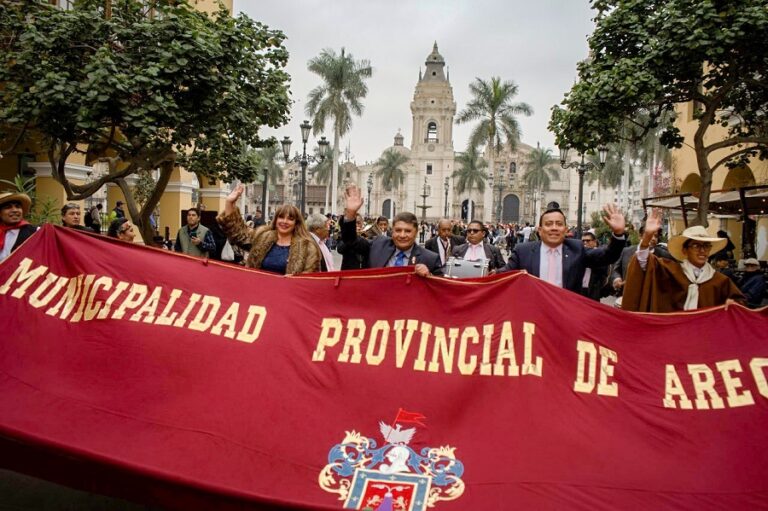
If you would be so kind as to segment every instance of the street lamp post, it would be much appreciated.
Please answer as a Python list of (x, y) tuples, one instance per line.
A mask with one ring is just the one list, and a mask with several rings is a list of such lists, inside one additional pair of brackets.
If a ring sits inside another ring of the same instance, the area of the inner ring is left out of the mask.
[(445, 200), (444, 213), (444, 217), (448, 219), (448, 209), (449, 211), (448, 204), (448, 199), (449, 185), (450, 187), (449, 181), (449, 177), (446, 177), (444, 181)]
[(367, 194), (366, 213), (366, 217), (370, 218), (370, 212), (371, 194), (373, 186), (373, 172), (370, 172), (367, 181)]
[(303, 148), (301, 156), (297, 154), (292, 160), (290, 157), (290, 149), (292, 142), (288, 136), (285, 136), (281, 142), (283, 153), (286, 163), (297, 162), (301, 165), (300, 207), (301, 214), (306, 216), (306, 170), (309, 162), (319, 162), (325, 159), (325, 153), (329, 143), (324, 136), (318, 141), (319, 149), (319, 158), (312, 155), (307, 155), (306, 148), (311, 128), (311, 124), (306, 120), (300, 125)]
[(264, 177), (262, 195), (262, 217), (266, 223), (268, 215), (267, 192), (268, 185), (269, 169), (265, 167), (264, 170)]
[(598, 146), (599, 165), (589, 162), (585, 162), (585, 156), (582, 152), (580, 162), (573, 162), (567, 163), (568, 147), (564, 146), (560, 148), (560, 162), (563, 169), (575, 168), (579, 174), (577, 216), (577, 236), (581, 237), (582, 232), (583, 208), (583, 186), (584, 176), (587, 171), (591, 169), (601, 170), (604, 166), (607, 158), (608, 149), (604, 146)]

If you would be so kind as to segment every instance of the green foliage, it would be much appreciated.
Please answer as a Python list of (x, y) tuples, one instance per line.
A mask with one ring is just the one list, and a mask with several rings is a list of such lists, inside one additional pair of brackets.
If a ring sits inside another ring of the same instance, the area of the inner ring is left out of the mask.
[[(578, 65), (579, 80), (568, 93), (561, 106), (554, 107), (550, 124), (559, 145), (567, 145), (583, 153), (599, 145), (624, 139), (638, 141), (650, 133), (669, 148), (679, 148), (685, 142), (694, 147), (702, 181), (699, 220), (705, 224), (713, 170), (724, 164), (736, 164), (751, 157), (768, 158), (768, 123), (765, 113), (768, 106), (768, 87), (764, 84), (768, 71), (768, 11), (763, 0), (593, 0), (592, 5), (597, 12), (595, 32), (589, 38), (590, 58)], [(693, 118), (700, 124), (696, 136), (686, 142), (671, 116), (674, 105), (694, 101), (697, 108)], [(726, 127), (727, 136), (720, 138), (704, 136), (713, 124)], [(709, 160), (712, 153), (719, 149), (733, 149), (729, 155), (718, 160)], [(626, 132), (627, 123), (634, 123), (634, 129)]]
[(531, 106), (525, 103), (513, 103), (513, 98), (518, 94), (518, 86), (512, 81), (502, 81), (500, 77), (492, 77), (489, 82), (478, 77), (469, 85), (472, 98), (465, 108), (456, 117), (457, 124), (479, 121), (471, 133), (469, 145), (477, 147), (483, 145), (487, 146), (492, 150), (492, 154), (497, 154), (506, 146), (510, 151), (515, 149), (517, 143), (520, 139), (521, 131), (516, 116), (521, 114), (529, 116), (533, 113)]
[(24, 176), (16, 174), (12, 181), (8, 180), (0, 179), (0, 183), (6, 185), (4, 191), (12, 191), (18, 193), (23, 193), (29, 196), (33, 201), (35, 197), (36, 188), (36, 181), (35, 177), (24, 178)]
[(382, 154), (375, 164), (379, 168), (376, 172), (377, 176), (381, 178), (383, 187), (387, 190), (399, 187), (404, 181), (405, 177), (405, 173), (402, 168), (409, 160), (406, 155), (394, 149), (390, 148)]
[[(111, 18), (104, 17), (102, 0), (81, 0), (70, 10), (55, 9), (41, 2), (9, 1), (0, 12), (0, 58), (3, 64), (0, 68), (0, 124), (4, 141), (22, 129), (42, 139), (57, 170), (53, 176), (63, 184), (70, 199), (83, 199), (108, 182), (116, 182), (138, 171), (165, 168), (175, 161), (192, 171), (212, 179), (251, 181), (256, 171), (240, 147), (259, 147), (265, 143), (257, 133), (261, 126), (277, 127), (285, 123), (289, 109), (288, 76), (284, 70), (289, 55), (282, 44), (284, 35), (242, 15), (234, 18), (223, 8), (211, 16), (195, 10), (186, 0), (159, 0), (152, 2), (152, 16), (147, 16), (146, 2), (135, 0), (114, 0)], [(82, 186), (69, 183), (63, 172), (68, 155), (87, 147), (87, 158), (110, 157), (110, 173)], [(147, 218), (160, 194), (145, 204)], [(133, 199), (126, 197), (130, 209)]]
[(133, 189), (133, 196), (137, 203), (142, 206), (148, 202), (155, 188), (156, 184), (155, 180), (153, 179), (151, 171), (142, 169), (138, 173), (138, 180)]
[(40, 225), (46, 223), (57, 223), (61, 220), (60, 207), (57, 201), (51, 197), (46, 197), (35, 202), (28, 216), (28, 221), (34, 225)]
[(463, 194), (466, 191), (469, 195), (475, 187), (480, 193), (484, 192), (488, 175), (486, 171), (488, 164), (479, 153), (476, 146), (470, 144), (465, 152), (459, 154), (456, 158), (456, 163), (457, 169), (453, 172), (452, 177), (457, 178), (456, 189), (459, 194)]

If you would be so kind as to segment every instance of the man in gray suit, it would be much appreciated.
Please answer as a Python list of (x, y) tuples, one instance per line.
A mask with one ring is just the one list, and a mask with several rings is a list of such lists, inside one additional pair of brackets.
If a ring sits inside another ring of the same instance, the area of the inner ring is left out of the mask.
[(453, 249), (453, 256), (471, 261), (487, 260), (489, 272), (504, 267), (505, 263), (500, 250), (485, 240), (486, 228), (480, 221), (474, 220), (469, 223), (467, 230), (467, 243), (458, 246)]
[(507, 263), (498, 273), (514, 270), (522, 269), (552, 284), (577, 293), (581, 291), (585, 269), (608, 265), (616, 261), (625, 245), (625, 218), (617, 206), (609, 203), (603, 207), (604, 220), (611, 229), (613, 234), (608, 245), (592, 249), (585, 248), (580, 239), (566, 239), (567, 226), (564, 213), (559, 209), (549, 209), (540, 216), (538, 231), (540, 241), (523, 243), (516, 245)]
[[(395, 266), (413, 266), (416, 274), (425, 277), (430, 274), (438, 276), (443, 276), (442, 264), (438, 255), (416, 244), (418, 229), (418, 220), (414, 214), (406, 212), (401, 212), (394, 217), (391, 237), (387, 236), (379, 236), (369, 242), (367, 261), (369, 268), (379, 268)], [(357, 237), (355, 221), (357, 213), (363, 203), (361, 191), (356, 185), (352, 184), (347, 187), (345, 194), (346, 204), (344, 215), (340, 220), (341, 238), (344, 243), (353, 244)]]

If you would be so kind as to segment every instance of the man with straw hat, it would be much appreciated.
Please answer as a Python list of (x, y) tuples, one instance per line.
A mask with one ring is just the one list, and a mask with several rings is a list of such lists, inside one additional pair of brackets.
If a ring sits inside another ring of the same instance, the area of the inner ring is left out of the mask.
[(22, 193), (6, 192), (0, 193), (0, 262), (9, 256), (11, 252), (19, 246), (36, 231), (36, 228), (23, 219), (29, 212), (31, 205), (31, 201), (28, 195)]
[(726, 245), (727, 239), (710, 236), (702, 225), (686, 228), (682, 234), (669, 239), (667, 248), (676, 261), (657, 257), (649, 252), (650, 239), (661, 229), (661, 214), (653, 211), (646, 222), (643, 236), (635, 256), (631, 262), (627, 274), (622, 309), (632, 311), (664, 313), (722, 305), (729, 299), (744, 303), (744, 296), (729, 278), (715, 270), (707, 261), (711, 253), (717, 252)]

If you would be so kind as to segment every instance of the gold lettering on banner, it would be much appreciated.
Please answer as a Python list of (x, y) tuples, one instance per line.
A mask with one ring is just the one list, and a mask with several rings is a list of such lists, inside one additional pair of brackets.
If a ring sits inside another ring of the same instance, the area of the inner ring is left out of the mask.
[(479, 333), (476, 327), (468, 327), (463, 330), (460, 341), (459, 349), (458, 362), (457, 364), (460, 374), (465, 375), (472, 375), (477, 365), (477, 355), (471, 355), (468, 359), (467, 356), (468, 344), (479, 344)]
[[(418, 330), (419, 324), (418, 320), (396, 320), (394, 323), (396, 352), (396, 368), (402, 368), (410, 347), (414, 333)], [(405, 324), (405, 335), (403, 335), (403, 327)]]
[(55, 316), (59, 315), (60, 319), (66, 320), (69, 315), (72, 311), (80, 296), (83, 274), (69, 279), (69, 284), (66, 291), (59, 300), (56, 305), (46, 311), (47, 315)]
[(366, 352), (366, 364), (374, 366), (378, 366), (385, 358), (387, 346), (389, 338), (390, 327), (388, 322), (384, 320), (378, 320), (373, 326), (369, 335), (369, 340)]
[(84, 321), (91, 321), (95, 317), (102, 305), (102, 301), (96, 301), (96, 294), (102, 287), (106, 292), (111, 289), (113, 282), (111, 278), (106, 276), (101, 276), (94, 282), (89, 293), (88, 300), (83, 317)]
[(127, 310), (136, 308), (143, 302), (146, 297), (148, 289), (146, 285), (133, 283), (127, 295), (121, 304), (110, 317), (113, 319), (122, 319)]
[(743, 372), (741, 364), (738, 360), (734, 359), (715, 363), (717, 368), (720, 373), (726, 389), (728, 406), (732, 408), (743, 406), (754, 405), (755, 403), (751, 392), (745, 389), (743, 392), (738, 392), (742, 385), (741, 379), (732, 375), (731, 372)]
[(123, 291), (124, 291), (131, 285), (127, 282), (119, 281), (115, 289), (104, 304), (97, 316), (97, 319), (102, 320), (107, 318), (111, 312), (111, 308), (114, 303)]
[(39, 278), (47, 272), (48, 268), (42, 265), (30, 270), (33, 261), (28, 258), (24, 258), (5, 283), (0, 288), (0, 295), (6, 294), (13, 283), (22, 284), (16, 288), (11, 295), (13, 298), (22, 298), (29, 287)]
[(215, 335), (222, 335), (222, 332), (225, 326), (227, 331), (224, 331), (224, 336), (231, 339), (235, 337), (237, 320), (239, 313), (239, 302), (233, 302), (227, 310), (213, 327), (210, 332)]
[(220, 307), (221, 303), (218, 297), (207, 295), (203, 297), (202, 302), (197, 314), (188, 327), (189, 329), (199, 331), (205, 331), (211, 326)]
[(312, 355), (312, 361), (319, 362), (324, 361), (325, 359), (326, 348), (335, 346), (340, 341), (343, 328), (342, 321), (338, 318), (324, 318), (321, 325), (321, 332), (315, 349)]
[(173, 324), (174, 327), (181, 328), (185, 326), (188, 317), (192, 310), (200, 299), (201, 295), (197, 293), (193, 293), (190, 297), (190, 300), (181, 315)]
[(696, 396), (695, 403), (697, 409), (709, 409), (710, 405), (714, 409), (722, 409), (724, 405), (723, 401), (717, 393), (715, 389), (715, 379), (712, 370), (705, 364), (688, 364), (687, 368), (693, 383)]
[(513, 336), (511, 322), (505, 321), (502, 325), (502, 330), (499, 343), (496, 360), (494, 365), (493, 372), (494, 376), (505, 376), (504, 361), (509, 361), (506, 373), (507, 376), (519, 376), (519, 367), (516, 361)]
[(768, 398), (768, 380), (767, 382), (764, 369), (768, 366), (768, 358), (753, 358), (750, 362), (750, 368), (757, 387), (758, 391), (763, 397)]
[[(36, 308), (40, 308), (49, 304), (52, 300), (62, 289), (68, 282), (68, 278), (58, 276), (52, 273), (48, 273), (45, 279), (30, 295), (28, 299), (30, 305)], [(48, 289), (48, 293), (44, 296), (41, 296)]]
[(595, 343), (578, 339), (576, 348), (578, 354), (576, 378), (573, 391), (581, 393), (591, 393), (596, 389), (596, 395), (616, 397), (618, 393), (618, 383), (609, 380), (614, 376), (615, 365), (618, 361), (618, 356), (616, 352)]
[(156, 312), (162, 292), (162, 286), (156, 286), (152, 292), (149, 298), (147, 298), (143, 305), (129, 318), (130, 320), (136, 322), (142, 321), (142, 316), (144, 316), (143, 321), (145, 323), (153, 323), (155, 320), (155, 316)]
[(494, 324), (483, 325), (483, 342), (482, 359), (480, 367), (480, 375), (488, 376), (492, 376), (493, 365), (491, 362), (491, 344), (494, 331)]
[(173, 324), (175, 320), (179, 313), (171, 312), (178, 298), (182, 295), (182, 291), (178, 289), (172, 289), (168, 302), (159, 317), (156, 319), (154, 324), (159, 325), (164, 325), (169, 326)]
[(248, 314), (241, 330), (237, 335), (236, 340), (248, 343), (252, 343), (259, 338), (262, 329), (267, 315), (267, 310), (264, 306), (250, 305), (248, 309)]
[(541, 377), (543, 368), (543, 359), (538, 355), (533, 363), (532, 361), (533, 345), (533, 337), (535, 333), (535, 323), (525, 322), (523, 324), (523, 328), (525, 336), (525, 343), (524, 360), (522, 368), (522, 375), (532, 375)]
[(426, 371), (426, 354), (429, 337), (432, 330), (432, 325), (422, 321), (420, 328), (420, 334), (418, 354), (413, 366), (413, 370)]
[(676, 408), (677, 406), (675, 399), (679, 400), (680, 409), (692, 409), (693, 405), (686, 393), (679, 376), (673, 364), (667, 364), (665, 368), (665, 396), (663, 400), (663, 406), (666, 408)]
[(360, 346), (365, 336), (366, 330), (366, 322), (362, 319), (351, 319), (347, 321), (347, 333), (342, 353), (338, 357), (338, 362), (343, 362), (360, 363), (362, 357), (362, 353)]
[(80, 304), (76, 312), (69, 321), (72, 322), (79, 322), (83, 316), (83, 312), (87, 304), (88, 297), (92, 284), (96, 277), (95, 275), (90, 274), (85, 276), (82, 290), (81, 295)]
[(459, 332), (459, 328), (448, 328), (448, 338), (446, 338), (446, 333), (444, 328), (436, 326), (434, 335), (435, 339), (433, 346), (432, 358), (429, 364), (428, 372), (439, 372), (441, 364), (438, 360), (442, 360), (443, 372), (448, 374), (452, 373), (454, 354), (455, 356), (455, 345)]

